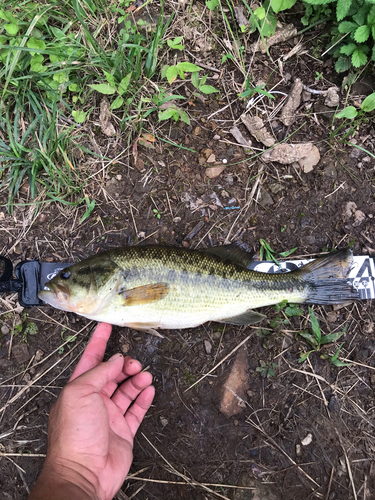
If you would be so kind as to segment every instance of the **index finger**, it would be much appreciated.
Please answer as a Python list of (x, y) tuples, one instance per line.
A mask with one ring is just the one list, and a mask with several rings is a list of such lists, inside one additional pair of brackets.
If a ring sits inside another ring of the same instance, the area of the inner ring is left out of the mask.
[(93, 335), (83, 353), (81, 358), (68, 381), (71, 381), (78, 377), (89, 370), (95, 367), (102, 362), (106, 348), (108, 340), (110, 336), (112, 328), (112, 325), (105, 323), (99, 323), (94, 331)]

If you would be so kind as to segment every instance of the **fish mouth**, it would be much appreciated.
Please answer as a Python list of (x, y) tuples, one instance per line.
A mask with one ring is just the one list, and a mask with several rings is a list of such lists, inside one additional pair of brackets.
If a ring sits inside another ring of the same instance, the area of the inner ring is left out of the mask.
[(45, 289), (40, 291), (38, 295), (40, 299), (52, 304), (57, 301), (58, 303), (63, 304), (67, 303), (70, 297), (69, 290), (65, 285), (49, 283), (45, 288)]

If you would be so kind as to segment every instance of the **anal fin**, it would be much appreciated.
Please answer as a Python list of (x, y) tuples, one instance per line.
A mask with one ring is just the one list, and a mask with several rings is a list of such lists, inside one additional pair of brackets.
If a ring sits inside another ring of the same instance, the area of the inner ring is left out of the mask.
[(246, 325), (255, 324), (263, 320), (266, 316), (262, 314), (252, 310), (251, 310), (246, 311), (246, 312), (236, 316), (227, 318), (224, 318), (219, 321), (221, 323), (225, 323), (237, 325)]

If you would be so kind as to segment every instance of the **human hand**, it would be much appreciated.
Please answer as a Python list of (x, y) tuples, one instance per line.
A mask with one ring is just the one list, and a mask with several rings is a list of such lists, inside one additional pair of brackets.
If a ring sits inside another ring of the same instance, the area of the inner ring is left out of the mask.
[[(78, 498), (112, 499), (120, 488), (130, 468), (133, 457), (133, 440), (138, 428), (151, 404), (154, 396), (151, 373), (142, 371), (142, 364), (128, 356), (124, 357), (120, 354), (116, 354), (106, 362), (102, 361), (111, 330), (111, 324), (100, 323), (97, 327), (69, 381), (63, 390), (50, 412), (48, 436), (48, 450), (43, 470), (30, 499), (49, 498), (45, 493), (52, 487), (53, 498), (58, 498), (54, 482), (46, 488), (46, 480), (49, 485), (52, 477), (60, 483), (65, 481), (70, 485), (76, 485), (83, 494)], [(44, 486), (44, 496), (38, 496), (38, 487), (41, 492)]]

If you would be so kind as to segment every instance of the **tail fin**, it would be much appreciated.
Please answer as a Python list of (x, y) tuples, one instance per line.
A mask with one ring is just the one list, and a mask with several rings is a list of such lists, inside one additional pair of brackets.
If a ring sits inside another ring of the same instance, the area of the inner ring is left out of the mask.
[(352, 251), (349, 249), (344, 249), (331, 254), (326, 257), (317, 259), (304, 266), (296, 272), (304, 282), (308, 284), (309, 292), (306, 302), (317, 304), (338, 304), (360, 299), (359, 292), (353, 287), (351, 282), (347, 278), (352, 266)]

